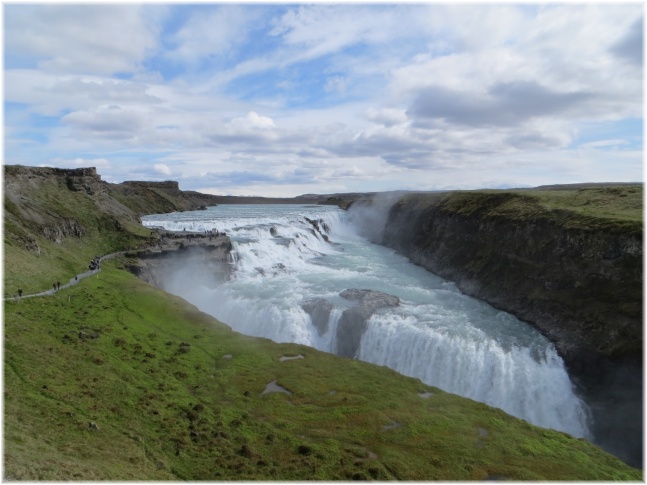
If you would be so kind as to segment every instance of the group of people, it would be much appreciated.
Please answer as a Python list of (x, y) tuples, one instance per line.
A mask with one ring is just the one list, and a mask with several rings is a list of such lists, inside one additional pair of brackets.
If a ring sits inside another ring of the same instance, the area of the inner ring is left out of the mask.
[(89, 269), (93, 271), (96, 270), (100, 269), (101, 256), (94, 256), (96, 257), (92, 259), (89, 265)]

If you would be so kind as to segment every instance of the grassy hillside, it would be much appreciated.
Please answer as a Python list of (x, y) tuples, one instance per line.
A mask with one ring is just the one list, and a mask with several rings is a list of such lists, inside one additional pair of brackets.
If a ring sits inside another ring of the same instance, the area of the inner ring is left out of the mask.
[[(5, 303), (5, 478), (35, 480), (249, 480), (338, 479), (463, 480), (495, 478), (522, 480), (639, 480), (642, 474), (587, 442), (536, 427), (480, 403), (454, 396), (384, 368), (323, 353), (307, 347), (241, 336), (183, 301), (150, 287), (123, 270), (111, 267), (54, 296)], [(262, 393), (272, 381), (292, 392)], [(282, 357), (300, 355), (304, 358), (280, 361)]]
[(54, 173), (39, 174), (37, 170), (24, 167), (4, 166), (4, 296), (12, 296), (21, 287), (26, 294), (50, 288), (55, 281), (66, 282), (76, 274), (86, 270), (88, 263), (94, 256), (136, 246), (148, 237), (150, 232), (140, 224), (136, 213), (121, 204), (105, 190), (104, 184), (99, 184), (97, 193), (90, 195), (82, 191), (69, 190), (65, 176)]

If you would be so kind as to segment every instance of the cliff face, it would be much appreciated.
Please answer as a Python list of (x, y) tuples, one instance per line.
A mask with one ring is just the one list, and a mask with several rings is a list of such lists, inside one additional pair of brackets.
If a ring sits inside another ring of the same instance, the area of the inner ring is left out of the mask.
[(49, 178), (57, 178), (62, 180), (70, 190), (79, 191), (84, 191), (91, 194), (102, 190), (100, 185), (104, 183), (96, 172), (96, 168), (92, 167), (73, 169), (65, 169), (50, 167), (31, 167), (16, 165), (5, 166), (5, 176), (10, 178), (35, 179), (44, 177)]
[(130, 271), (141, 279), (154, 286), (165, 290), (165, 282), (179, 270), (189, 265), (195, 270), (192, 276), (196, 281), (207, 282), (221, 282), (229, 278), (231, 268), (229, 264), (232, 244), (227, 235), (212, 236), (202, 233), (192, 233), (165, 231), (155, 231), (160, 237), (152, 243), (147, 244), (146, 250), (126, 255), (135, 258), (126, 266)]
[(382, 243), (397, 250), (434, 273), (453, 281), (466, 293), (489, 303), (535, 325), (555, 343), (567, 361), (602, 357), (640, 359), (642, 352), (642, 227), (614, 227), (591, 228), (589, 224), (576, 224), (568, 220), (568, 213), (558, 210), (547, 212), (535, 210), (522, 217), (504, 207), (524, 197), (516, 194), (460, 194), (460, 197), (479, 199), (476, 205), (473, 200), (457, 201), (455, 194), (415, 195), (402, 198), (390, 209)]

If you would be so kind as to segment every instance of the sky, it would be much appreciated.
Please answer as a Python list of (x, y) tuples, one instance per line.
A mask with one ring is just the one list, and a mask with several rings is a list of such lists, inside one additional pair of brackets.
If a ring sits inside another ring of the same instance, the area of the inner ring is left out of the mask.
[(125, 180), (177, 180), (181, 189), (217, 194), (289, 197), (311, 193), (527, 187), (548, 184), (591, 182), (639, 182), (643, 180), (643, 3), (571, 4), (437, 4), (433, 3), (261, 4), (55, 4), (4, 3), (4, 163), (67, 168), (94, 167), (106, 182), (119, 183)]

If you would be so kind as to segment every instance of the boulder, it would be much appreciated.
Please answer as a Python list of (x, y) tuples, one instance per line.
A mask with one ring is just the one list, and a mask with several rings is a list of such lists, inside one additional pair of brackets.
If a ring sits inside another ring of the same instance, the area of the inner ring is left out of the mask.
[(323, 299), (314, 299), (304, 302), (301, 306), (304, 311), (310, 315), (313, 324), (317, 329), (320, 336), (328, 332), (330, 313), (333, 307), (333, 304)]
[(341, 292), (339, 295), (344, 298), (353, 301), (359, 301), (358, 305), (344, 311), (339, 322), (336, 335), (337, 345), (336, 353), (340, 356), (354, 358), (356, 355), (363, 335), (367, 327), (367, 320), (380, 308), (399, 306), (400, 300), (398, 297), (380, 291), (363, 289), (349, 289)]

